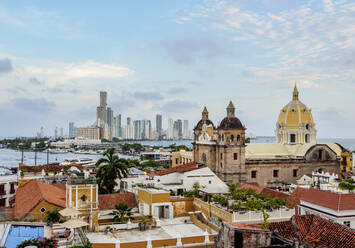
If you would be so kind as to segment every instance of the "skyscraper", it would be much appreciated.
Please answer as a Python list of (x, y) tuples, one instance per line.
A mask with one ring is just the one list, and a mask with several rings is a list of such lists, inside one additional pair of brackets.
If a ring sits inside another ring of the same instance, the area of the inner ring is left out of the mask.
[(116, 116), (115, 116), (113, 120), (113, 132), (112, 136), (115, 137), (122, 137), (121, 122), (121, 116), (120, 114)]
[(55, 128), (54, 137), (57, 138), (58, 138), (58, 127)]
[(63, 128), (60, 128), (60, 137), (64, 137), (64, 132)]
[(177, 121), (178, 137), (180, 140), (182, 137), (182, 133), (183, 135), (182, 130), (183, 130), (182, 121), (183, 120), (179, 119)]
[(69, 122), (69, 138), (75, 138), (76, 134), (75, 129), (74, 122)]
[(169, 118), (168, 121), (168, 139), (173, 139), (174, 137), (174, 131), (173, 127), (174, 127), (173, 119), (171, 118)]
[(130, 117), (127, 117), (127, 125), (131, 125), (132, 123), (131, 124), (132, 121)]
[(97, 125), (100, 127), (104, 128), (105, 124), (106, 122), (107, 124), (107, 109), (106, 111), (107, 105), (107, 92), (103, 91), (100, 91), (100, 104), (97, 108)]
[(156, 117), (156, 130), (158, 138), (159, 139), (161, 138), (162, 126), (162, 116), (159, 114), (157, 114)]
[(118, 117), (118, 137), (122, 137), (122, 125), (121, 118), (121, 114), (119, 114)]
[(184, 123), (183, 128), (183, 138), (185, 139), (189, 139), (190, 137), (189, 138), (189, 133), (188, 120), (184, 120), (183, 125)]
[(109, 137), (110, 140), (112, 140), (113, 134), (113, 111), (110, 106), (109, 108), (108, 106), (107, 111), (107, 117), (106, 117), (108, 129)]

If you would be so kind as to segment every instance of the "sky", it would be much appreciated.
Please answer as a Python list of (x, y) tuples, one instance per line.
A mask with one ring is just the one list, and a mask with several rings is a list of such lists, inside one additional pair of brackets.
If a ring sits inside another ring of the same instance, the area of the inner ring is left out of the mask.
[(299, 87), (301, 101), (311, 108), (318, 132), (318, 137), (329, 138), (355, 138), (355, 2), (348, 0), (319, 0), (313, 1), (291, 0), (250, 0), (218, 1), (214, 0), (88, 1), (27, 1), (0, 1), (0, 137), (19, 136), (34, 136), (43, 125), (46, 135), (54, 135), (54, 127), (62, 127), (67, 134), (69, 121), (73, 121), (76, 126), (86, 126), (95, 123), (100, 90), (108, 91), (108, 105), (112, 107), (115, 115), (121, 113), (124, 120), (128, 117), (135, 119), (151, 119), (155, 124), (155, 114), (163, 114), (163, 127), (167, 127), (167, 119), (189, 119), (191, 129), (200, 118), (204, 105), (209, 111), (211, 120), (217, 125), (225, 116), (229, 99), (236, 105), (236, 114), (251, 134), (273, 136), (280, 109), (290, 101), (294, 83)]

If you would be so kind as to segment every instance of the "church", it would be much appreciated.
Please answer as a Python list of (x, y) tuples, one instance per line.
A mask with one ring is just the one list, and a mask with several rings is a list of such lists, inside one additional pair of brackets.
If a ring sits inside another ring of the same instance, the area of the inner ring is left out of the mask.
[(226, 109), (226, 116), (217, 128), (209, 118), (209, 114), (206, 106), (202, 113), (202, 118), (198, 123), (194, 129), (193, 154), (193, 158), (195, 162), (202, 163), (206, 165), (224, 181), (229, 184), (242, 184), (248, 182), (257, 182), (260, 186), (274, 188), (287, 187), (288, 184), (293, 183), (303, 175), (314, 171), (339, 172), (339, 166), (343, 148), (339, 145), (335, 143), (317, 143), (316, 138), (317, 132), (311, 111), (308, 107), (299, 100), (299, 93), (296, 85), (293, 91), (292, 100), (285, 106), (281, 110), (276, 125), (275, 136), (276, 134), (276, 143), (245, 143), (245, 134), (246, 128), (236, 115), (234, 106), (231, 101)]

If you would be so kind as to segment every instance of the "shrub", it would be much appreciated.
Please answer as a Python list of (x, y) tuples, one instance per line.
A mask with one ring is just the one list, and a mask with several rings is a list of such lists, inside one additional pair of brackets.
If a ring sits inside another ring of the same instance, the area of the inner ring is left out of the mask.
[(35, 246), (39, 248), (56, 248), (57, 246), (58, 241), (54, 238), (36, 238), (38, 239), (34, 239), (24, 240), (21, 244), (17, 245), (17, 248), (24, 248), (28, 246)]

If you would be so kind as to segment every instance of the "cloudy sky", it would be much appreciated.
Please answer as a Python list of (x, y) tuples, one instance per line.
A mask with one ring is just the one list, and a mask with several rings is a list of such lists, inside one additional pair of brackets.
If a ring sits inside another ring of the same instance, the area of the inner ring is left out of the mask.
[(186, 119), (193, 125), (200, 119), (203, 106), (207, 106), (212, 120), (217, 124), (225, 115), (225, 109), (230, 99), (235, 103), (237, 114), (249, 132), (258, 135), (273, 135), (276, 121), (281, 107), (290, 101), (294, 83), (300, 88), (300, 99), (311, 108), (316, 122), (319, 137), (355, 137), (355, 2), (348, 0), (331, 1), (269, 0), (199, 1), (195, 0), (107, 1), (8, 1), (0, 1), (0, 136), (33, 136), (43, 125), (47, 135), (53, 135), (56, 126), (68, 129), (68, 121), (74, 121), (78, 127), (94, 123), (100, 90), (108, 90), (108, 103), (115, 112), (134, 119), (154, 119), (155, 114), (163, 113), (163, 124), (166, 128), (168, 117)]

